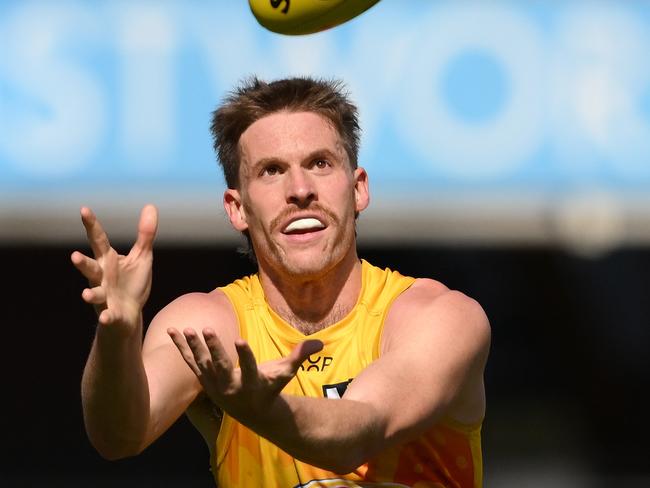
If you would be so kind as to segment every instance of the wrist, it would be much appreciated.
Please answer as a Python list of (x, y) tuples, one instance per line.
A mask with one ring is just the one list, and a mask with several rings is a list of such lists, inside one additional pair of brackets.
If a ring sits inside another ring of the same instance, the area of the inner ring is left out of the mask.
[(117, 322), (105, 324), (98, 321), (96, 331), (96, 340), (112, 348), (117, 346), (132, 343), (141, 346), (143, 335), (143, 320), (141, 312), (138, 316), (127, 322)]
[(287, 402), (279, 394), (266, 401), (262, 401), (258, 398), (249, 398), (248, 400), (231, 402), (223, 398), (221, 402), (216, 402), (223, 411), (243, 425), (265, 438), (276, 440), (274, 434), (276, 434), (275, 430), (279, 428), (281, 431), (282, 419), (287, 417)]

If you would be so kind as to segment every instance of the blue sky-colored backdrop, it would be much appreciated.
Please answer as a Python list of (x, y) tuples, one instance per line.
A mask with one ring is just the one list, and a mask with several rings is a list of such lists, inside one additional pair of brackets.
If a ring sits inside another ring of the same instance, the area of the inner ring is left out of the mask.
[(149, 196), (158, 202), (213, 199), (218, 207), (223, 185), (212, 151), (208, 129), (211, 110), (236, 81), (252, 73), (267, 78), (298, 74), (343, 78), (360, 107), (364, 131), (361, 161), (370, 173), (374, 196), (387, 208), (407, 214), (415, 196), (420, 207), (435, 206), (442, 195), (451, 206), (460, 203), (469, 213), (509, 194), (515, 205), (524, 204), (527, 194), (551, 203), (587, 189), (606, 194), (619, 203), (634, 199), (637, 213), (650, 214), (641, 203), (650, 188), (650, 2), (579, 1), (477, 2), (383, 0), (354, 21), (316, 35), (294, 37), (271, 34), (256, 23), (246, 1), (0, 1), (0, 205), (14, 216), (27, 206), (30, 219), (65, 201), (73, 207), (87, 201), (108, 208), (123, 194)]

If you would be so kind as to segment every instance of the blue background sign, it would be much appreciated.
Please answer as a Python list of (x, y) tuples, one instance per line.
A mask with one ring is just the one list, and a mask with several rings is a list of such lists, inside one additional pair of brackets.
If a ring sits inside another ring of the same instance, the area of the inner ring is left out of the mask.
[(384, 0), (351, 22), (319, 34), (295, 37), (276, 35), (258, 26), (245, 1), (0, 2), (0, 239), (78, 239), (77, 207), (89, 203), (114, 226), (116, 235), (130, 236), (137, 209), (148, 200), (161, 206), (161, 239), (232, 239), (219, 202), (224, 188), (208, 132), (211, 110), (238, 81), (253, 74), (267, 79), (303, 74), (343, 79), (360, 108), (363, 130), (361, 162), (369, 171), (374, 202), (361, 223), (366, 238), (506, 242), (575, 242), (587, 239), (606, 245), (648, 240), (650, 169), (650, 8), (649, 2), (472, 2)]

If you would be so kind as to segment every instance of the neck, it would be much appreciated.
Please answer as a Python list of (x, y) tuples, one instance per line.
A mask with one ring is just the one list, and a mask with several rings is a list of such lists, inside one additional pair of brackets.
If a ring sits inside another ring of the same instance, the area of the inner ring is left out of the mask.
[(337, 322), (347, 315), (355, 305), (361, 288), (361, 264), (354, 249), (345, 258), (332, 269), (315, 276), (285, 275), (275, 271), (271, 272), (264, 266), (260, 265), (259, 273), (261, 282), (268, 304), (277, 314), (302, 333), (306, 335), (312, 334)]

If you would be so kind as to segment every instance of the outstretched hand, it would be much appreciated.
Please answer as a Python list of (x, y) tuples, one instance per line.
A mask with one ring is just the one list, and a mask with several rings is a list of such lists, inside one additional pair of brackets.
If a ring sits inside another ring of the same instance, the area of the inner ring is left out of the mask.
[(252, 421), (265, 411), (285, 386), (296, 374), (301, 364), (310, 356), (323, 348), (323, 343), (318, 340), (306, 340), (295, 347), (287, 357), (258, 364), (248, 343), (241, 338), (235, 342), (240, 368), (235, 368), (214, 331), (209, 328), (203, 330), (204, 344), (194, 329), (185, 329), (182, 335), (178, 330), (171, 328), (167, 331), (183, 358), (198, 378), (204, 390), (211, 400), (230, 415), (241, 421)]
[(107, 326), (111, 325), (128, 333), (141, 324), (141, 311), (150, 294), (153, 256), (153, 243), (157, 229), (158, 218), (157, 209), (152, 205), (147, 205), (142, 209), (139, 222), (137, 239), (127, 256), (119, 255), (111, 246), (107, 235), (93, 212), (87, 207), (81, 208), (81, 217), (94, 258), (89, 257), (78, 251), (72, 253), (71, 260), (75, 267), (88, 279), (89, 287), (83, 290), (82, 299), (96, 308), (100, 325)]

